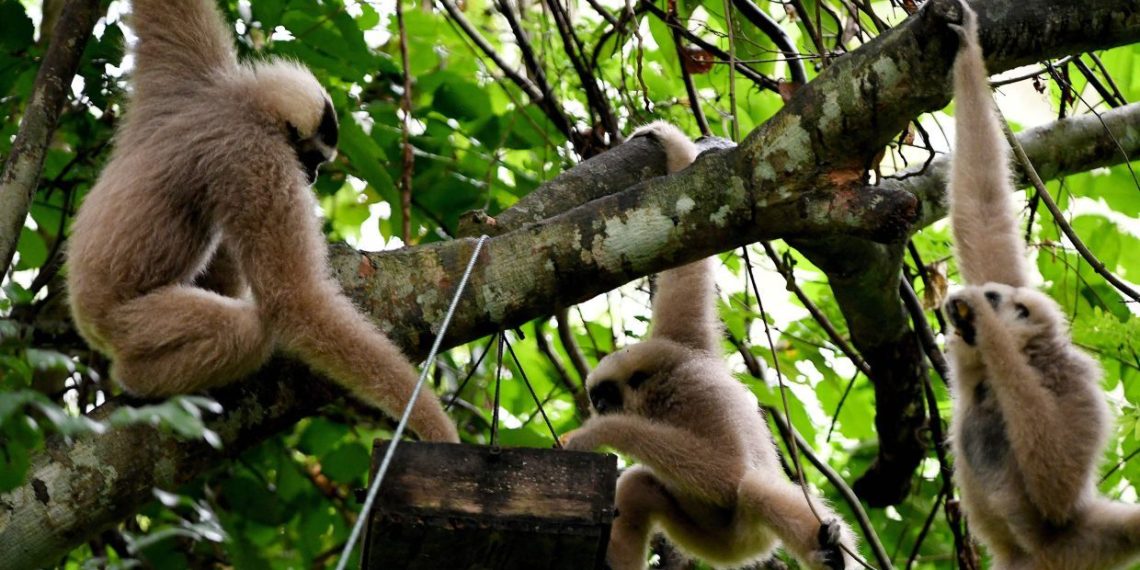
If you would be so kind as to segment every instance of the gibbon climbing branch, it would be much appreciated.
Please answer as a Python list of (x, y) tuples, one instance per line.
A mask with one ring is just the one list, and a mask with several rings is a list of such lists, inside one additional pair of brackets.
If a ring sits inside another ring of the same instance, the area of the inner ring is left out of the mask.
[[(761, 239), (790, 238), (832, 253), (842, 244), (864, 251), (870, 276), (899, 272), (879, 240), (898, 242), (914, 229), (913, 221), (927, 222), (925, 207), (911, 192), (895, 187), (865, 188), (862, 178), (872, 155), (917, 115), (947, 103), (947, 75), (955, 45), (947, 30), (916, 17), (839, 60), (812, 83), (797, 91), (787, 108), (747, 137), (739, 148), (714, 151), (677, 176), (653, 179), (496, 237), (487, 246), (445, 344), (449, 347), (553, 312), (556, 307), (584, 300), (638, 277)], [(48, 562), (150, 501), (152, 487), (175, 488), (290, 425), (330, 401), (336, 393), (299, 365), (278, 359), (246, 381), (214, 393), (228, 411), (209, 422), (225, 446), (221, 452), (141, 425), (66, 444), (56, 438), (34, 459), (26, 485), (0, 498), (0, 544), (0, 568), (22, 568)], [(412, 357), (423, 357), (473, 245), (472, 240), (461, 240), (366, 256), (343, 246), (334, 248), (332, 263), (345, 289)], [(980, 16), (992, 71), (1056, 55), (1110, 47), (1140, 40), (1140, 14), (1130, 0), (1089, 0), (1073, 8), (1067, 0), (1025, 0), (1014, 10), (988, 3)], [(844, 308), (849, 322), (873, 318), (853, 302)], [(886, 288), (907, 331), (896, 287)], [(848, 277), (852, 285), (866, 287), (875, 280), (858, 278), (857, 272)], [(1039, 163), (1043, 176), (1058, 173)]]

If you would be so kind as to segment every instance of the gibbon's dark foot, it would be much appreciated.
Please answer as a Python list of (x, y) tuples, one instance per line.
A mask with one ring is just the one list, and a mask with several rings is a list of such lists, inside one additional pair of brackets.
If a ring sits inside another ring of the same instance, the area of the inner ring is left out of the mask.
[(828, 568), (832, 570), (844, 570), (845, 566), (844, 557), (841, 545), (841, 527), (837, 521), (833, 519), (829, 519), (821, 524), (818, 533), (818, 541), (821, 548), (821, 562)]
[(964, 300), (958, 298), (954, 298), (947, 302), (945, 312), (956, 330), (966, 344), (972, 346), (976, 344), (976, 335), (977, 331), (974, 325), (975, 314), (973, 308)]

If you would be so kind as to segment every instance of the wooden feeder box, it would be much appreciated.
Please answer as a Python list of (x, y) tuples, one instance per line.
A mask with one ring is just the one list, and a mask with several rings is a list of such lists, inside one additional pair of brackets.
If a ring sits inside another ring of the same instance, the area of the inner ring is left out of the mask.
[[(398, 446), (366, 525), (361, 567), (367, 570), (507, 570), (524, 569), (577, 570), (602, 569), (611, 526), (617, 470), (615, 455), (529, 448), (502, 449), (469, 445), (404, 441)], [(387, 440), (374, 443), (371, 474), (375, 474), (388, 446)]]

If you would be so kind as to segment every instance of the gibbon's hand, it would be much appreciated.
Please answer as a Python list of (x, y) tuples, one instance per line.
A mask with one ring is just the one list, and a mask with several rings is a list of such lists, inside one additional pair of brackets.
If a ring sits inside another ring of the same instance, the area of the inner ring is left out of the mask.
[(977, 32), (977, 15), (965, 0), (957, 0), (961, 13), (961, 20), (959, 24), (949, 23), (947, 26), (957, 33), (960, 39), (959, 49), (963, 49), (972, 44), (976, 44)]
[(583, 427), (564, 433), (559, 437), (559, 441), (564, 449), (575, 451), (593, 451), (597, 446), (591, 431), (587, 428)]

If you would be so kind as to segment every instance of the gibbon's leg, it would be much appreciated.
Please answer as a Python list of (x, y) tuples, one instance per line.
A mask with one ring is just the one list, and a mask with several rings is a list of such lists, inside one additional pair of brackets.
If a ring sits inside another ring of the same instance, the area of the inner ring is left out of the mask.
[[(1073, 452), (1090, 445), (1072, 434), (1072, 427), (1064, 424), (1069, 421), (1054, 393), (1044, 386), (1039, 372), (1030, 365), (980, 291), (976, 289), (969, 294), (962, 292), (956, 303), (962, 303), (961, 296), (969, 299), (970, 318), (976, 331), (976, 342), (987, 371), (990, 384), (1000, 407), (1014, 456), (1020, 467), (1027, 493), (1046, 519), (1055, 524), (1064, 524), (1070, 521), (1077, 500), (1086, 488), (1089, 470), (1088, 455)], [(952, 307), (952, 312), (962, 315), (962, 311)]]
[(840, 543), (846, 545), (852, 552), (856, 552), (854, 535), (843, 520), (828, 506), (814, 497), (810, 499), (820, 518), (813, 514), (803, 491), (799, 486), (784, 480), (762, 475), (756, 471), (750, 471), (743, 478), (740, 485), (737, 520), (740, 524), (752, 527), (758, 524), (770, 529), (779, 537), (785, 548), (798, 559), (814, 568), (827, 569), (843, 569), (850, 558), (840, 547)]
[(959, 269), (965, 282), (971, 284), (998, 282), (1017, 287), (1027, 285), (1029, 275), (1025, 252), (1019, 235), (1012, 197), (1013, 189), (1009, 167), (1009, 148), (1004, 138), (996, 112), (978, 39), (976, 15), (966, 2), (959, 0), (963, 14), (962, 25), (950, 25), (960, 36), (959, 51), (954, 64), (956, 143), (953, 153), (948, 196), (950, 215)]
[(249, 288), (241, 269), (240, 265), (229, 248), (223, 243), (218, 249), (208, 265), (206, 271), (195, 280), (195, 285), (201, 288), (218, 293), (223, 296), (235, 298), (241, 298), (248, 292)]
[(640, 416), (614, 414), (593, 417), (581, 428), (564, 435), (563, 443), (568, 450), (591, 451), (604, 444), (635, 458), (660, 473), (666, 473), (692, 496), (716, 505), (727, 506), (736, 501), (737, 485), (743, 469), (718, 450), (707, 445), (704, 439), (681, 428), (649, 420)]
[(225, 384), (255, 370), (268, 358), (273, 346), (256, 307), (251, 301), (230, 298), (192, 286), (172, 285), (163, 287), (111, 309), (108, 314), (106, 329), (109, 346), (113, 347), (112, 377), (129, 391), (141, 396), (160, 397), (194, 392)]
[[(398, 419), (410, 398), (419, 375), (399, 349), (351, 304), (328, 274), (326, 244), (313, 211), (314, 201), (293, 165), (259, 164), (251, 160), (233, 177), (233, 187), (218, 188), (217, 199), (238, 201), (224, 209), (223, 230), (243, 267), (257, 303), (281, 347), (346, 388), (362, 400)], [(423, 440), (458, 442), (457, 430), (430, 389), (422, 391), (414, 406), (408, 426)]]
[(1116, 568), (1135, 560), (1140, 554), (1140, 506), (1113, 501), (1098, 496), (1084, 510), (1084, 516), (1077, 521), (1081, 528), (1073, 531), (1073, 538), (1055, 542), (1040, 553), (1039, 558), (1051, 563), (1051, 567), (1070, 569), (1093, 569)]
[(654, 523), (666, 524), (671, 532), (681, 532), (691, 541), (712, 541), (705, 531), (693, 522), (690, 517), (678, 508), (676, 500), (649, 469), (641, 466), (635, 466), (626, 470), (618, 479), (615, 498), (617, 515), (612, 524), (606, 563), (614, 570), (643, 570), (646, 566), (646, 557), (650, 538), (654, 530)]
[(657, 279), (657, 288), (652, 302), (653, 308), (651, 337), (668, 339), (709, 353), (719, 353), (722, 327), (716, 309), (716, 291), (714, 278), (715, 258), (710, 257), (690, 264), (662, 272)]

